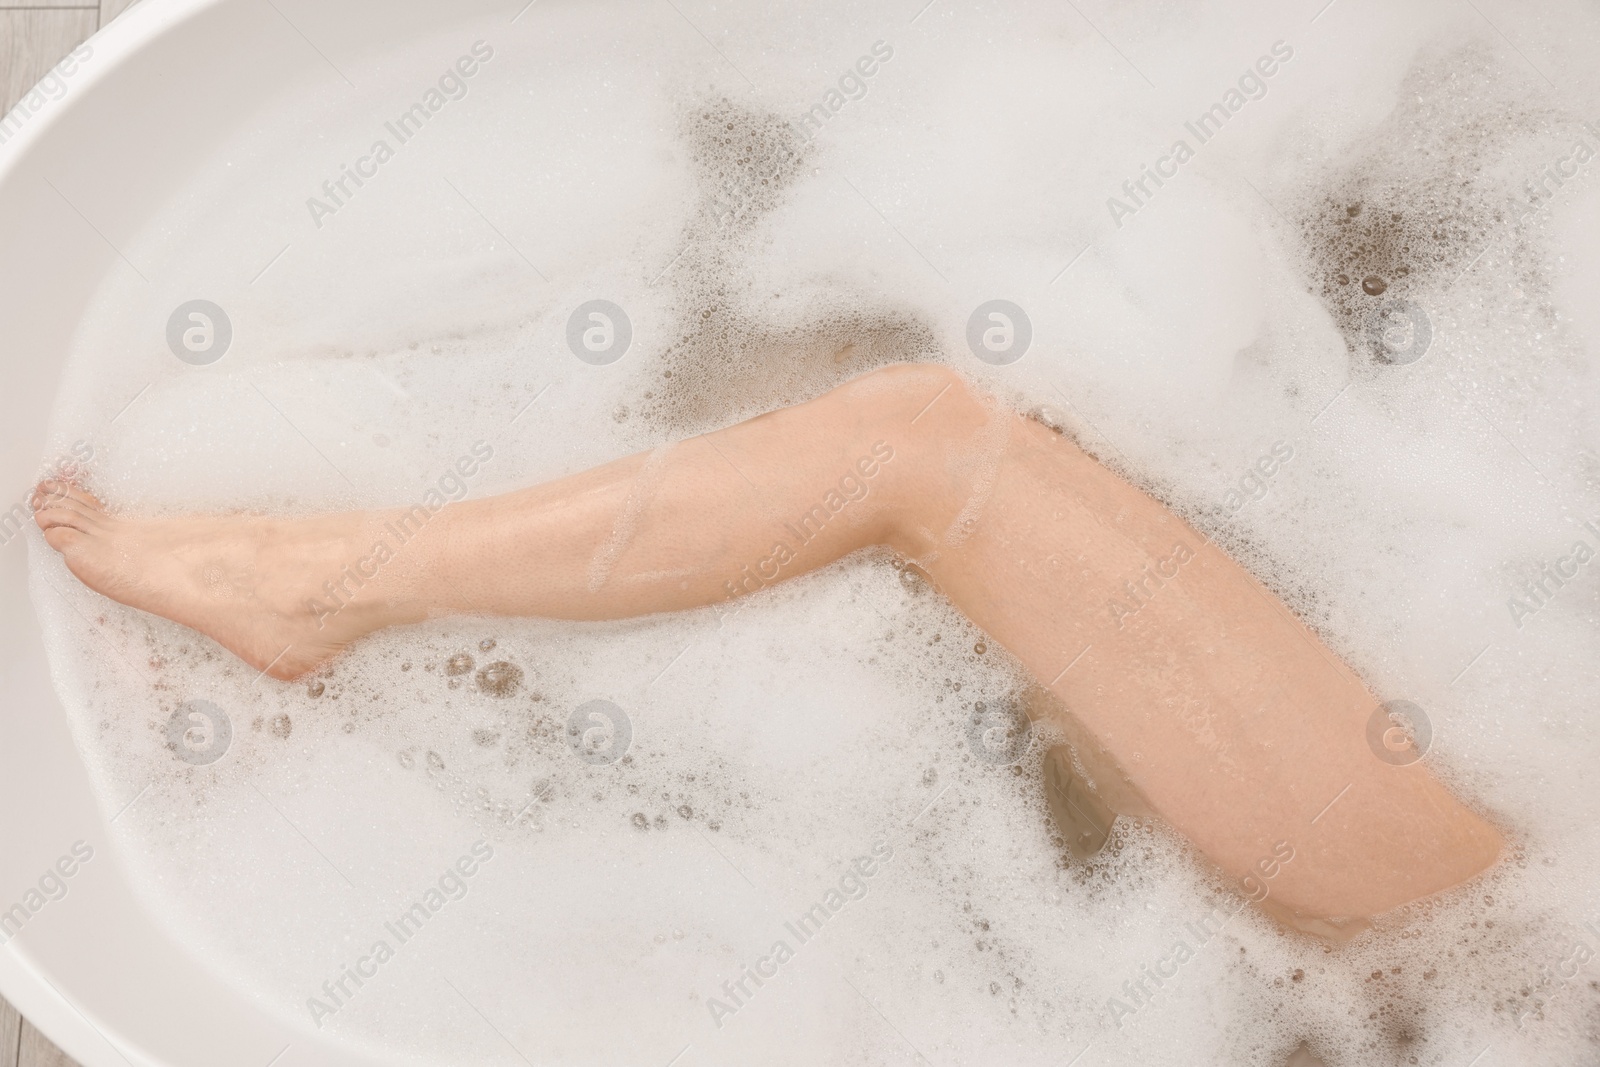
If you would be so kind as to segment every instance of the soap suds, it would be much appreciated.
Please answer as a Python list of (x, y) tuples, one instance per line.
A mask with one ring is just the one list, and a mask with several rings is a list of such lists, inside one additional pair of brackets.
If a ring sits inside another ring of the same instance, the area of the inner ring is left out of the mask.
[[(1513, 847), (1485, 879), (1392, 916), (1339, 950), (1283, 931), (1156, 820), (1123, 814), (1091, 857), (1067, 854), (1039, 786), (1056, 733), (1035, 725), (1020, 756), (983, 747), (1033, 684), (905, 563), (869, 551), (723, 607), (606, 624), (448, 618), (375, 635), (307, 680), (276, 683), (186, 629), (89, 594), (34, 537), (31, 580), (58, 687), (100, 798), (122, 854), (156, 915), (290, 1027), (310, 1028), (309, 999), (476, 840), (492, 842), (494, 861), (318, 1032), (393, 1063), (671, 1062), (868, 1063), (982, 1062), (1120, 1064), (1279, 1063), (1303, 1041), (1331, 1067), (1506, 1062), (1557, 1066), (1593, 1059), (1597, 934), (1592, 717), (1600, 585), (1584, 570), (1518, 620), (1507, 602), (1578, 538), (1596, 548), (1594, 354), (1570, 327), (1551, 238), (1597, 195), (1586, 167), (1524, 217), (1528, 182), (1590, 133), (1469, 10), (1350, 36), (1336, 6), (1248, 114), (1154, 202), (1060, 276), (1113, 173), (1167, 139), (1166, 115), (1098, 37), (1044, 4), (995, 13), (933, 7), (894, 40), (896, 60), (809, 141), (789, 126), (871, 42), (853, 5), (824, 4), (776, 21), (724, 11), (709, 51), (674, 9), (533, 7), (546, 36), (501, 40), (502, 25), (462, 28), (356, 72), (363, 102), (292, 88), (123, 249), (155, 278), (212, 279), (240, 249), (283, 245), (261, 222), (370, 136), (370, 122), (478, 36), (495, 38), (495, 64), (358, 200), (299, 243), (256, 287), (216, 285), (236, 328), (234, 349), (210, 368), (181, 365), (150, 337), (149, 291), (117, 274), (104, 280), (71, 352), (48, 454), (93, 442), (92, 485), (113, 506), (152, 514), (204, 509), (289, 513), (415, 501), (481, 439), (495, 454), (466, 490), (482, 496), (572, 473), (811, 396), (885, 362), (938, 360), (960, 368), (1154, 492), (1268, 584), (1386, 699), (1412, 699), (1431, 717), (1433, 769), (1506, 831)], [(1033, 318), (1034, 347), (1011, 369), (969, 359), (964, 330), (972, 307), (1002, 296)], [(567, 316), (597, 297), (626, 309), (635, 339), (621, 362), (595, 368), (567, 350)], [(1403, 299), (1429, 316), (1431, 345), (1414, 363), (1373, 358), (1372, 314)], [(168, 726), (198, 699), (229, 717), (228, 751), (209, 764), (173, 757)], [(881, 840), (895, 855), (812, 939), (785, 930)], [(707, 1004), (779, 939), (795, 956), (720, 1028)], [(1164, 47), (1162, 13), (1138, 5), (1107, 29), (1140, 67)], [(1195, 15), (1186, 54), (1257, 54), (1256, 35)], [(1143, 1003), (1125, 991), (1183, 940), (1191, 956)], [(1227, 144), (1255, 146), (1254, 190), (1225, 180)], [(594, 560), (600, 582), (632, 533), (621, 521)]]

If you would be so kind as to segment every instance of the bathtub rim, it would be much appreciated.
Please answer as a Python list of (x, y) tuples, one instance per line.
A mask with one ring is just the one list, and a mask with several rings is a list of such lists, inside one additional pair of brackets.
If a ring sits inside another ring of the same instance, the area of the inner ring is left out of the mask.
[[(6, 188), (27, 160), (73, 110), (119, 74), (147, 46), (181, 24), (232, 0), (140, 0), (73, 48), (88, 44), (94, 51), (69, 78), (66, 91), (29, 116), (0, 148), (0, 192)], [(170, 1063), (133, 1037), (104, 1022), (97, 1023), (47, 976), (47, 970), (17, 935), (0, 944), (0, 993), (26, 1022), (84, 1067), (169, 1067)], [(20, 94), (11, 116), (39, 83)], [(117, 875), (132, 893), (126, 873), (119, 869)], [(135, 893), (131, 904), (142, 911), (144, 906)], [(242, 991), (233, 988), (225, 993), (242, 999)], [(103, 829), (110, 825), (96, 805)], [(55, 70), (61, 59), (56, 59), (44, 76)], [(53, 711), (64, 715), (58, 699)], [(183, 946), (174, 942), (174, 950), (183, 952)], [(26, 609), (31, 615), (35, 610), (30, 601)], [(107, 857), (106, 864), (115, 865), (117, 860)]]

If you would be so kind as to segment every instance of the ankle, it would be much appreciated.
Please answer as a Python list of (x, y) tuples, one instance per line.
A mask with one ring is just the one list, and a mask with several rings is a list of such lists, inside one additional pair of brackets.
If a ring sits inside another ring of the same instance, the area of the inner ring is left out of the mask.
[(366, 633), (403, 620), (405, 613), (397, 566), (405, 550), (385, 525), (390, 519), (389, 513), (349, 513), (312, 519), (313, 527), (298, 530), (299, 537), (268, 531), (278, 544), (288, 546), (303, 574), (303, 609), (320, 632), (332, 627), (341, 633)]

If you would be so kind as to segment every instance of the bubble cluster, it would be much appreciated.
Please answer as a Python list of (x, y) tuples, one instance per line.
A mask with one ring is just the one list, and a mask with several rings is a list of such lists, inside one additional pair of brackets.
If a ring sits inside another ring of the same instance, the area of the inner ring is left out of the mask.
[(503, 698), (511, 696), (521, 685), (523, 676), (522, 669), (506, 661), (497, 661), (486, 666), (478, 671), (476, 678), (478, 689), (493, 696)]
[(720, 99), (685, 116), (683, 137), (693, 163), (697, 199), (682, 237), (683, 251), (666, 276), (673, 292), (672, 313), (675, 333), (659, 354), (655, 382), (641, 394), (638, 406), (649, 420), (675, 436), (704, 431), (781, 406), (802, 402), (874, 367), (896, 362), (937, 359), (942, 348), (926, 318), (910, 307), (862, 307), (855, 294), (820, 294), (801, 306), (779, 309), (741, 277), (738, 265), (751, 251), (755, 226), (781, 204), (786, 190), (800, 179), (811, 151), (782, 117)]
[(1398, 87), (1394, 112), (1348, 154), (1329, 165), (1324, 175), (1297, 194), (1293, 212), (1315, 289), (1361, 362), (1374, 358), (1365, 333), (1377, 314), (1399, 298), (1442, 309), (1452, 286), (1494, 242), (1504, 242), (1508, 254), (1487, 268), (1518, 284), (1531, 285), (1538, 268), (1519, 223), (1522, 176), (1507, 167), (1510, 160), (1525, 159), (1531, 171), (1540, 146), (1556, 145), (1562, 123), (1558, 111), (1511, 88), (1520, 79), (1486, 43), (1426, 49)]

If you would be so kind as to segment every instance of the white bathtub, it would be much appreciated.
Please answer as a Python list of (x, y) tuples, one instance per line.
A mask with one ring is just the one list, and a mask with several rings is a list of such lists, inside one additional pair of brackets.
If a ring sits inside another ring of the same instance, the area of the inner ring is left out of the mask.
[[(148, 0), (91, 39), (37, 111), (14, 111), (0, 155), (0, 358), (8, 369), (0, 475), (8, 510), (36, 478), (63, 350), (99, 277), (121, 265), (114, 244), (149, 216), (183, 173), (249, 116), (254, 106), (287, 78), (324, 62), (267, 4), (201, 0)], [(87, 1067), (126, 1065), (298, 1065), (377, 1062), (334, 1049), (302, 1023), (272, 1017), (195, 961), (139, 904), (111, 848), (107, 815), (98, 809), (52, 682), (26, 587), (28, 541), (10, 526), (0, 557), (5, 603), (0, 660), (0, 807), (6, 814), (0, 850), (0, 907), (12, 908), (80, 841), (94, 854), (66, 881), (67, 894), (42, 906), (0, 951), (0, 991), (52, 1040)], [(491, 6), (479, 3), (355, 0), (317, 12), (318, 33), (358, 51)], [(71, 204), (56, 189), (70, 188)]]
[[(27, 531), (16, 533), (19, 524), (32, 522), (20, 505), (40, 469), (41, 458), (60, 447), (60, 440), (47, 442), (48, 423), (59, 390), (64, 356), (108, 277), (138, 286), (141, 268), (152, 275), (148, 310), (159, 313), (160, 322), (179, 300), (216, 294), (188, 291), (192, 278), (161, 278), (141, 260), (137, 265), (124, 258), (124, 250), (149, 229), (151, 220), (184, 216), (169, 210), (195, 174), (212, 168), (242, 133), (273, 103), (281, 103), (291, 87), (319, 80), (333, 87), (330, 106), (344, 107), (342, 75), (338, 69), (355, 70), (358, 64), (404, 50), (409, 42), (454, 31), (456, 24), (492, 17), (502, 23), (512, 21), (525, 0), (145, 0), (79, 50), (69, 69), (63, 67), (35, 110), (30, 105), (14, 114), (0, 145), (0, 357), (8, 371), (0, 403), (4, 405), (3, 455), (0, 455), (0, 521), (9, 524), (0, 532), (0, 582), (4, 583), (6, 608), (0, 616), (6, 640), (0, 645), (0, 991), (54, 1041), (86, 1067), (116, 1067), (119, 1065), (243, 1065), (243, 1067), (310, 1067), (319, 1064), (375, 1064), (390, 1060), (353, 1050), (354, 1044), (318, 1031), (305, 1013), (247, 992), (243, 978), (211, 967), (197, 955), (203, 937), (184, 937), (171, 910), (158, 912), (146, 906), (133, 874), (120, 866), (110, 823), (124, 804), (137, 804), (140, 794), (131, 788), (124, 797), (98, 798), (53, 683), (30, 594), (28, 551), (42, 548), (38, 538)], [(1157, 339), (1181, 337), (1186, 347), (1193, 314), (1204, 328), (1191, 331), (1202, 335), (1215, 359), (1171, 363), (1177, 371), (1165, 378), (1135, 362), (1096, 364), (1092, 356), (1072, 355), (1072, 362), (1091, 364), (1083, 376), (1145, 375), (1132, 389), (1165, 389), (1175, 396), (1215, 389), (1219, 395), (1231, 371), (1233, 352), (1253, 335), (1220, 311), (1214, 320), (1179, 300), (1163, 305), (1160, 296), (1168, 289), (1180, 290), (1209, 266), (1146, 257), (1154, 265), (1135, 277), (1143, 301), (1139, 317), (1163, 320), (1171, 329), (1149, 335)], [(965, 347), (972, 342), (962, 339), (969, 307), (1002, 293), (1014, 293), (1012, 284), (994, 285), (989, 272), (1007, 280), (1006, 270), (1035, 275), (1033, 297), (1039, 307), (1039, 356), (1019, 366), (1019, 374), (1041, 364), (1050, 330), (1059, 342), (1066, 325), (1078, 321), (1051, 301), (1064, 302), (1067, 286), (1050, 287), (1089, 250), (1071, 226), (1062, 224), (1043, 242), (1049, 254), (998, 267), (986, 262), (968, 267), (962, 285), (983, 287), (959, 292), (948, 323), (955, 343), (950, 348), (965, 359)], [(1298, 16), (1292, 30), (1306, 41), (1302, 82), (1282, 79), (1273, 88), (1273, 108), (1304, 100), (1317, 92), (1318, 77), (1331, 84), (1343, 77), (1344, 55), (1362, 56), (1349, 42), (1362, 41), (1371, 12), (1345, 18), (1345, 10), (1336, 7), (1325, 20), (1320, 0)], [(904, 270), (909, 275), (940, 270), (922, 256), (862, 191), (829, 177), (807, 191), (812, 209), (836, 193), (841, 221), (830, 240), (854, 240), (853, 234), (865, 233), (880, 243), (891, 278), (899, 277), (893, 270)], [(1356, 430), (1334, 431), (1351, 401), (1345, 400), (1317, 428), (1311, 426), (1341, 397), (1362, 395), (1361, 387), (1347, 393), (1343, 350), (1332, 327), (1321, 324), (1332, 355), (1321, 363), (1307, 362), (1306, 397), (1297, 412), (1287, 400), (1283, 410), (1295, 417), (1296, 446), (1315, 440), (1318, 433), (1334, 442), (1321, 447), (1332, 457), (1342, 443), (1360, 439), (1362, 423), (1355, 423)], [(883, 191), (885, 197), (899, 197), (896, 210), (954, 217), (952, 247), (974, 247), (987, 240), (980, 212), (963, 213), (954, 209), (968, 188), (957, 182), (932, 183), (919, 204), (916, 189)], [(1421, 646), (1437, 662), (1418, 669), (1390, 665), (1396, 677), (1434, 677), (1449, 681), (1449, 687), (1486, 653), (1490, 636), (1478, 637), (1475, 630), (1458, 642), (1460, 647), (1425, 634)], [(548, 272), (559, 284), (586, 284), (588, 265), (573, 249), (580, 244), (572, 231), (557, 228), (547, 247), (525, 262), (526, 271)], [(1108, 256), (1124, 255), (1123, 269), (1135, 255), (1127, 242), (1144, 238), (1160, 211), (1179, 209), (1180, 198), (1196, 193), (1197, 179), (1155, 202), (1155, 211), (1143, 216), (1144, 229), (1120, 229), (1126, 219), (1113, 210), (1108, 222), (1101, 201), (1092, 199), (1082, 208), (1098, 220), (1101, 234), (1124, 232), (1121, 253), (1110, 239)], [(1230, 248), (1251, 226), (1264, 230), (1273, 225), (1266, 200), (1244, 199), (1247, 209), (1227, 216), (1228, 233), (1202, 226), (1183, 239), (1190, 242), (1215, 241)], [(965, 129), (967, 138), (981, 125), (980, 109), (969, 107), (958, 90), (980, 84), (990, 74), (980, 62), (964, 73), (965, 81), (952, 80), (951, 129)], [(675, 26), (692, 55), (736, 88), (741, 75), (690, 26)], [(285, 239), (264, 224), (260, 247), (242, 250), (242, 275), (232, 283), (241, 288), (259, 268), (265, 274)], [(568, 170), (588, 176), (588, 164), (632, 136), (632, 129), (613, 134), (614, 144), (603, 137), (565, 144), (577, 160)], [(1093, 32), (1063, 12), (1083, 46), (1112, 69), (1111, 85), (1136, 82)], [(839, 74), (830, 55), (827, 80), (808, 68), (787, 71), (785, 84), (799, 86), (803, 93), (794, 99), (815, 102)], [(854, 744), (854, 725), (843, 718), (817, 728), (812, 747), (795, 757), (808, 759), (828, 747)], [(1437, 592), (1421, 565), (1399, 573), (1398, 578), (1415, 583), (1408, 602), (1403, 596), (1390, 609), (1402, 613), (1406, 603), (1434, 603)], [(1230, 82), (1216, 80), (1211, 68), (1202, 66), (1185, 74), (1195, 93), (1181, 98), (1201, 106)], [(659, 278), (675, 263), (676, 230), (661, 244), (648, 249), (651, 269), (642, 276)], [(879, 33), (875, 26), (843, 39), (838, 63), (856, 62)], [(1140, 960), (1107, 964), (1087, 950), (1082, 957), (1107, 970), (1102, 991), (1110, 994)], [(1500, 627), (1491, 630), (1486, 622), (1484, 631), (1506, 647), (1521, 650), (1543, 648), (1504, 632), (1503, 604), (1491, 603)], [(1240, 30), (1240, 54), (1254, 57), (1272, 36), (1252, 26)], [(919, 767), (907, 769), (908, 817), (929, 799), (915, 792), (927, 783)], [(1103, 192), (1135, 172), (1129, 159), (1104, 162)], [(309, 263), (314, 269), (335, 258), (320, 247), (296, 245), (300, 268)], [(766, 16), (763, 4), (722, 5), (721, 13), (755, 22)], [(1207, 1022), (1182, 1024), (1150, 1019), (1144, 1024), (1149, 1035), (1170, 1026), (1169, 1034), (1193, 1032)], [(1081, 1027), (1061, 1048), (1055, 1062), (1080, 1054), (1089, 1031)], [(1002, 1044), (983, 1044), (989, 1034), (974, 1023), (970, 1038), (984, 1053), (967, 1057), (968, 1062), (979, 1062)], [(631, 216), (598, 214), (581, 219), (581, 226), (612, 225), (625, 230)], [(301, 229), (321, 224), (314, 211), (308, 220), (299, 199), (282, 197)], [(547, 50), (572, 47), (558, 23), (555, 30), (535, 35)], [(872, 1000), (849, 1004), (873, 1025), (889, 1022)], [(1081, 128), (1089, 133), (1118, 124), (1119, 115), (1087, 115)], [(1462, 741), (1458, 715), (1457, 735), (1450, 743), (1467, 753), (1462, 760), (1491, 762), (1494, 750), (1486, 757)], [(66, 886), (61, 899), (47, 900), (42, 893), (31, 899), (40, 906), (28, 907), (29, 892), (35, 892), (46, 877), (50, 887)], [(909, 74), (924, 60), (908, 46), (892, 70)], [(1241, 431), (1238, 462), (1255, 462), (1261, 449)], [(1376, 378), (1370, 388), (1382, 398), (1385, 388), (1403, 396), (1401, 377)], [(1482, 597), (1466, 583), (1450, 593), (1475, 611)], [(1280, 312), (1295, 322), (1322, 319), (1321, 313), (1296, 306)], [(921, 15), (914, 3), (894, 31), (912, 39), (912, 25)], [(771, 766), (786, 766), (757, 743), (746, 742), (757, 755), (747, 762), (758, 766), (761, 758)], [(1017, 98), (1029, 87), (1020, 76), (1014, 85), (1002, 84), (997, 100)], [(1219, 278), (1235, 270), (1240, 276), (1257, 261), (1249, 257), (1217, 268)], [(1052, 188), (1055, 176), (1031, 172), (1025, 190)], [(661, 677), (654, 663), (643, 658), (633, 665), (645, 682)], [(959, 177), (969, 170), (957, 154), (935, 162)], [(401, 177), (364, 195), (363, 206), (393, 193)], [(1399, 475), (1378, 484), (1395, 498), (1403, 497), (1406, 483)], [(1566, 301), (1600, 337), (1600, 322), (1575, 300)], [(789, 1054), (828, 1061), (810, 1042), (790, 1049)], [(1082, 349), (1114, 348), (1115, 336), (1088, 337)], [(530, 176), (525, 171), (503, 178), (505, 200), (514, 199), (511, 187)], [(1597, 270), (1592, 252), (1582, 252), (1583, 241), (1574, 241), (1568, 251)], [(1477, 441), (1476, 416), (1463, 416), (1463, 440)], [(1292, 522), (1262, 528), (1281, 539), (1295, 536)], [(427, 83), (406, 73), (398, 99)], [(1144, 921), (1144, 937), (1160, 935), (1164, 916)], [(670, 1044), (658, 1062), (665, 1063), (680, 1042), (674, 1034), (654, 1034)], [(1519, 158), (1513, 164), (1535, 174), (1544, 157)], [(892, 102), (891, 83), (882, 80), (874, 104)], [(711, 721), (726, 724), (743, 708), (723, 707)], [(1033, 57), (1038, 69), (1056, 70), (1054, 53)], [(1069, 73), (1086, 80), (1101, 77), (1093, 63)], [(824, 257), (816, 249), (786, 249), (769, 254)], [(711, 1026), (698, 1007), (683, 1016), (702, 1028)], [(1007, 238), (1037, 251), (1040, 243), (1028, 244), (1034, 235), (1013, 233)], [(639, 166), (640, 161), (619, 152), (615, 169)], [(313, 311), (361, 318), (344, 305)], [(525, 268), (520, 251), (502, 256), (519, 272)], [(1496, 664), (1494, 655), (1485, 658), (1468, 685)], [(1443, 682), (1430, 691), (1439, 704), (1449, 705)], [(362, 285), (349, 282), (338, 295), (348, 302)], [(1075, 180), (1101, 190), (1097, 171)], [(565, 276), (542, 256), (565, 257)], [(22, 927), (14, 938), (4, 927), (8, 914)], [(971, 997), (987, 998), (997, 989), (986, 982)], [(728, 873), (716, 866), (724, 861), (708, 851), (707, 863), (726, 878)], [(1514, 471), (1521, 452), (1499, 456)], [(71, 877), (52, 882), (51, 870), (72, 870)], [(314, 315), (301, 324), (307, 334), (316, 334)], [(1489, 703), (1493, 687), (1468, 699)], [(1404, 62), (1391, 62), (1391, 75), (1398, 82)], [(545, 4), (535, 12), (547, 16), (563, 5)], [(304, 189), (313, 191), (325, 173), (318, 171)], [(166, 359), (160, 340), (153, 335), (146, 340)], [(1252, 116), (1263, 114), (1269, 105), (1250, 103)], [(742, 1051), (734, 1045), (719, 1046), (730, 1058)], [(1419, 369), (1426, 373), (1443, 361), (1441, 355)], [(1175, 103), (1160, 119), (1184, 114)], [(1450, 1063), (1471, 1061), (1475, 1046)], [(915, 33), (930, 32), (932, 19), (924, 19)], [(1394, 632), (1411, 632), (1396, 615)], [(1261, 260), (1259, 270), (1276, 269), (1276, 261)], [(926, 278), (905, 285), (905, 292), (928, 283)], [(315, 282), (335, 272), (308, 272)], [(1075, 270), (1087, 271), (1095, 256), (1088, 257)], [(1375, 116), (1351, 120), (1363, 129)], [(263, 884), (270, 888), (272, 871), (263, 870)], [(927, 67), (939, 75), (947, 70), (928, 61)], [(471, 203), (453, 203), (453, 210), (465, 212)], [(677, 662), (669, 649), (659, 663)], [(442, 1062), (459, 1062), (464, 1056), (439, 1057)], [(547, 52), (536, 52), (530, 63), (540, 62)], [(1600, 218), (1600, 209), (1590, 213), (1590, 225)], [(517, 32), (529, 31), (529, 20), (523, 20)], [(339, 221), (355, 225), (360, 214)], [(963, 134), (951, 134), (947, 139), (958, 144)], [(878, 158), (866, 150), (857, 160)], [(1221, 148), (1208, 157), (1220, 163)], [(971, 363), (973, 371), (984, 371), (984, 364)], [(92, 860), (78, 862), (92, 848)], [(1574, 876), (1570, 884), (1591, 884)], [(708, 977), (699, 988), (714, 988)], [(961, 32), (976, 32), (970, 26), (957, 27)], [(827, 250), (828, 242), (819, 240), (817, 248)], [(505, 228), (513, 234), (524, 232), (513, 226)], [(958, 1010), (948, 1012), (964, 1024)], [(830, 1002), (818, 998), (815, 1005), (827, 1006)], [(686, 60), (690, 72), (701, 70)], [(1198, 998), (1191, 1007), (1203, 1011)], [(197, 276), (208, 264), (194, 267)], [(953, 736), (953, 745), (967, 743)], [(945, 1063), (960, 1057), (942, 1056)], [(1309, 469), (1310, 461), (1294, 469)], [(945, 982), (942, 971), (934, 981)]]

